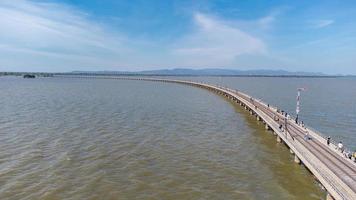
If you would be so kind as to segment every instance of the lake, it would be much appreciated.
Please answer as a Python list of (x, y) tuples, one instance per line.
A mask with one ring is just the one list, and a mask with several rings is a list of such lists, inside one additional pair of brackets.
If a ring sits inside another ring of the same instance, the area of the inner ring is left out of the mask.
[[(1, 107), (0, 128), (0, 199), (160, 199), (324, 199), (325, 193), (305, 168), (292, 162), (294, 158), (284, 144), (277, 143), (271, 133), (265, 130), (263, 125), (242, 108), (209, 91), (184, 85), (155, 82), (93, 79), (48, 78), (26, 79), (14, 77), (0, 77), (0, 103)], [(307, 87), (306, 91), (302, 93), (301, 119), (308, 125), (335, 139), (344, 141), (347, 147), (356, 147), (356, 80), (344, 78), (281, 78), (223, 77), (177, 77), (183, 79), (188, 79), (224, 85), (243, 91), (292, 113), (295, 111), (296, 87)]]

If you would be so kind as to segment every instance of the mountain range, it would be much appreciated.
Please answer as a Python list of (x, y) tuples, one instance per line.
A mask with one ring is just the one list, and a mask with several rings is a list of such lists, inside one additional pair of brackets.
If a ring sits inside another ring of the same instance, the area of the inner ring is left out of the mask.
[(325, 74), (318, 72), (293, 72), (282, 70), (245, 70), (223, 69), (200, 69), (178, 68), (172, 69), (163, 69), (155, 70), (133, 71), (74, 71), (70, 73), (76, 74), (80, 74), (84, 73), (87, 74), (110, 75), (152, 75), (175, 76), (329, 76)]

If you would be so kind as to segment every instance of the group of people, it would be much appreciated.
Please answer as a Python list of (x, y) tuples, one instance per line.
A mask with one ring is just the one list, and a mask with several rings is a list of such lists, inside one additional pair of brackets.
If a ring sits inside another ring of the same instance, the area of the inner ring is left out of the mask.
[[(343, 154), (346, 158), (350, 159), (355, 162), (356, 162), (356, 150), (353, 152), (350, 151), (345, 149), (342, 142), (340, 141), (337, 145), (337, 150)], [(287, 112), (283, 111), (284, 110), (277, 109), (277, 112), (285, 116), (289, 121), (290, 117)], [(307, 140), (311, 139), (311, 138), (308, 132), (305, 135), (304, 139)], [(304, 123), (302, 120), (301, 122), (296, 120), (296, 123), (302, 126), (303, 127), (305, 127)], [(331, 140), (330, 135), (327, 139), (327, 144), (329, 147)], [(282, 124), (280, 124), (279, 129), (282, 131), (284, 131), (284, 128)], [(279, 118), (277, 117), (278, 118), (274, 118), (275, 121), (279, 121)], [(268, 106), (269, 108), (269, 105)]]
[[(281, 114), (289, 120), (291, 119), (290, 115), (286, 112), (282, 110), (278, 109), (277, 108), (277, 113), (280, 113)], [(268, 106), (269, 106), (269, 105), (268, 104)]]
[[(346, 150), (344, 147), (343, 143), (340, 140), (336, 147), (338, 151), (342, 153), (345, 157), (354, 161), (355, 163), (356, 161), (356, 150), (353, 152), (349, 151), (351, 150)], [(331, 137), (329, 136), (327, 139), (327, 145), (329, 146), (331, 141)]]

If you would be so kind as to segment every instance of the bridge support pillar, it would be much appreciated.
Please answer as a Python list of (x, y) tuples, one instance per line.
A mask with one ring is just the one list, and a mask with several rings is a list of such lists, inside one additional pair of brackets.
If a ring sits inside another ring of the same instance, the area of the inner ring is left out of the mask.
[(301, 162), (299, 158), (298, 159), (297, 155), (295, 155), (294, 160), (295, 163), (300, 164)]
[(257, 115), (256, 117), (257, 121), (260, 121), (261, 120), (259, 116)]
[(266, 122), (265, 127), (266, 130), (270, 130), (270, 128), (268, 124)]
[(277, 135), (277, 142), (280, 143), (282, 142), (281, 138), (279, 138), (281, 137)]
[(327, 193), (326, 198), (326, 200), (334, 200), (334, 198), (329, 194), (331, 193)]

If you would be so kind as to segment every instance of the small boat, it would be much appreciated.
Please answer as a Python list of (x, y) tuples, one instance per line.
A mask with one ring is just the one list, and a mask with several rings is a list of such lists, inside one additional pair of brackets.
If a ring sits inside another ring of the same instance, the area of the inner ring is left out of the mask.
[(23, 78), (36, 78), (36, 76), (31, 74), (27, 74), (23, 75)]

